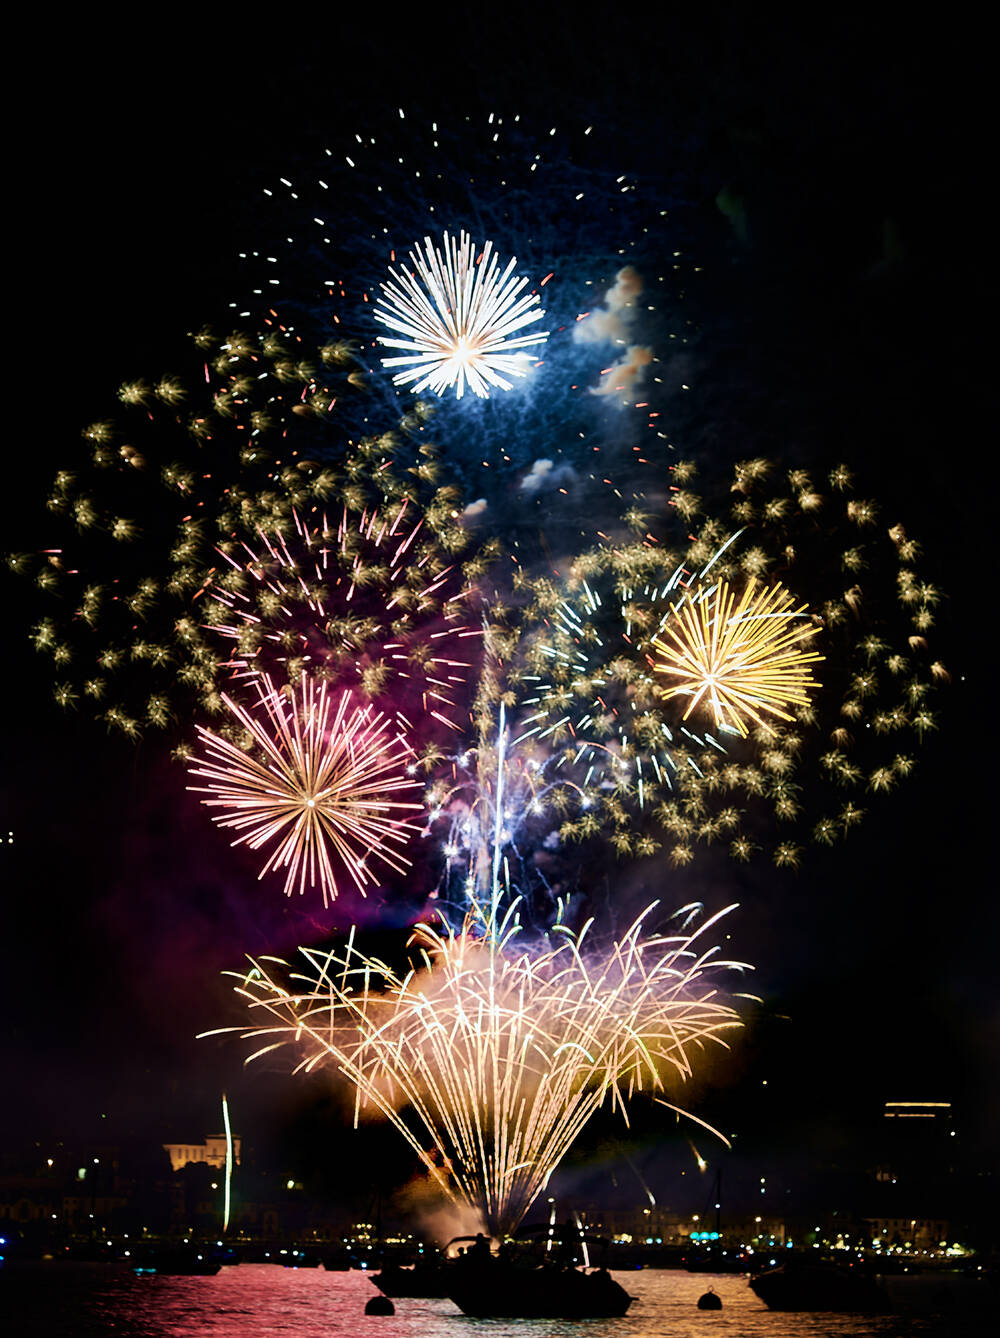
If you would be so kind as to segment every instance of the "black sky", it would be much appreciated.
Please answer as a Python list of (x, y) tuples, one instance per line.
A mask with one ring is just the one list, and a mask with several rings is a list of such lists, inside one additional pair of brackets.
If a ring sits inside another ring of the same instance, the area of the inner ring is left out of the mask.
[[(955, 680), (915, 778), (882, 803), (856, 840), (828, 854), (813, 852), (797, 878), (710, 861), (684, 876), (679, 895), (741, 900), (732, 947), (757, 965), (767, 1018), (723, 1083), (728, 1118), (760, 1121), (761, 1074), (804, 1129), (820, 1107), (849, 1118), (894, 1096), (955, 1099), (970, 1138), (986, 1140), (997, 1108), (996, 920), (989, 790), (993, 741), (987, 649), (992, 611), (990, 437), (978, 357), (986, 254), (979, 239), (987, 189), (983, 87), (974, 57), (977, 35), (838, 19), (825, 31), (770, 30), (743, 14), (737, 22), (636, 14), (592, 28), (544, 7), (499, 38), (505, 14), (491, 14), (463, 40), (378, 20), (378, 33), (331, 13), (289, 29), (209, 30), (184, 20), (112, 34), (81, 28), (37, 44), (7, 165), (20, 241), (7, 254), (11, 290), (5, 507), (10, 549), (41, 547), (48, 481), (76, 450), (81, 426), (107, 412), (121, 379), (167, 369), (186, 332), (225, 306), (236, 252), (254, 233), (259, 185), (377, 108), (419, 100), (445, 115), (493, 109), (594, 120), (605, 142), (662, 163), (674, 143), (703, 165), (705, 252), (715, 264), (702, 317), (718, 335), (719, 355), (698, 430), (757, 442), (787, 438), (864, 465), (876, 496), (894, 500), (950, 597), (936, 639)], [(123, 747), (87, 718), (66, 718), (52, 701), (49, 666), (26, 645), (33, 611), (30, 587), (6, 584), (6, 794), (14, 843), (3, 848), (4, 1114), (13, 1134), (90, 1129), (102, 1111), (141, 1135), (198, 1137), (213, 1120), (219, 1089), (229, 1084), (260, 1129), (279, 1127), (296, 1100), (276, 1084), (239, 1077), (239, 1055), (192, 1038), (225, 1010), (217, 972), (276, 937), (285, 949), (310, 923), (271, 895), (239, 884), (223, 842), (208, 834), (159, 744)], [(712, 202), (727, 184), (746, 197), (751, 236), (737, 245)], [(662, 869), (629, 876), (668, 896)]]

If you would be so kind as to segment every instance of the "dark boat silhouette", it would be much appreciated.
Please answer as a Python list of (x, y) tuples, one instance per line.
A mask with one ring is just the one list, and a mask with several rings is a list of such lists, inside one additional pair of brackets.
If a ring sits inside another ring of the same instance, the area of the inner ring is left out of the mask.
[(219, 1272), (223, 1262), (217, 1254), (204, 1247), (167, 1247), (144, 1250), (133, 1262), (132, 1269), (138, 1275), (189, 1276), (213, 1276)]
[(561, 1318), (566, 1319), (622, 1317), (627, 1311), (633, 1298), (603, 1268), (590, 1270), (556, 1265), (525, 1268), (499, 1262), (484, 1266), (472, 1265), (459, 1267), (450, 1279), (449, 1297), (467, 1316), (479, 1318)]
[(429, 1262), (409, 1266), (387, 1263), (376, 1273), (370, 1275), (371, 1280), (384, 1295), (392, 1299), (431, 1298), (442, 1298), (448, 1296), (446, 1276), (449, 1265), (438, 1262)]
[(432, 1299), (448, 1297), (447, 1281), (463, 1252), (475, 1245), (477, 1238), (473, 1236), (454, 1237), (447, 1245), (441, 1255), (433, 1255), (410, 1266), (384, 1261), (379, 1272), (369, 1274), (371, 1280), (384, 1294), (392, 1299), (406, 1299), (421, 1298)]
[(304, 1249), (293, 1246), (281, 1259), (282, 1264), (288, 1268), (318, 1268), (322, 1260), (322, 1256), (318, 1249)]
[(690, 1273), (747, 1273), (749, 1264), (748, 1257), (738, 1249), (727, 1249), (717, 1245), (684, 1255), (684, 1269)]
[(751, 1279), (749, 1285), (754, 1292), (770, 1309), (789, 1312), (798, 1311), (874, 1313), (886, 1313), (890, 1308), (888, 1297), (871, 1277), (831, 1264), (788, 1261)]
[(572, 1319), (622, 1317), (633, 1299), (604, 1267), (589, 1268), (591, 1246), (606, 1254), (608, 1241), (585, 1233), (579, 1225), (551, 1223), (520, 1228), (493, 1258), (487, 1244), (484, 1250), (481, 1239), (447, 1271), (448, 1297), (470, 1318), (557, 1318)]
[(578, 1227), (545, 1225), (523, 1228), (494, 1256), (485, 1237), (457, 1237), (447, 1244), (443, 1258), (409, 1267), (388, 1264), (370, 1278), (391, 1299), (448, 1297), (468, 1316), (486, 1318), (591, 1318), (618, 1317), (626, 1314), (632, 1299), (605, 1268), (577, 1268), (577, 1258), (592, 1246), (606, 1249), (607, 1241), (583, 1234)]

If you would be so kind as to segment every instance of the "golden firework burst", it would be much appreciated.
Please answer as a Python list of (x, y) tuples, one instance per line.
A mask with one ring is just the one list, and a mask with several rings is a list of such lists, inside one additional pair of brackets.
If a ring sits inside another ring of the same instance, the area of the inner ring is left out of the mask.
[(401, 873), (410, 862), (392, 848), (416, 830), (408, 818), (422, 806), (395, 797), (420, 785), (404, 772), (413, 751), (388, 720), (370, 706), (356, 707), (346, 691), (335, 705), (324, 682), (317, 685), (305, 674), (297, 688), (281, 690), (264, 674), (255, 683), (262, 712), (255, 716), (223, 694), (222, 701), (256, 750), (257, 757), (199, 725), (197, 729), (208, 758), (192, 758), (191, 774), (209, 783), (188, 788), (205, 796), (201, 802), (222, 811), (212, 817), (218, 825), (244, 833), (233, 842), (255, 850), (271, 843), (276, 846), (259, 874), (287, 867), (285, 894), (319, 885), (326, 906), (338, 895), (336, 860), (362, 894), (375, 879), (367, 863), (374, 856)]
[(662, 691), (665, 698), (687, 696), (691, 699), (683, 716), (686, 720), (702, 703), (712, 711), (716, 726), (746, 735), (748, 719), (763, 725), (762, 712), (790, 721), (787, 707), (808, 705), (810, 691), (819, 686), (812, 674), (811, 663), (824, 658), (804, 645), (818, 630), (809, 619), (806, 605), (795, 607), (794, 597), (779, 583), (764, 587), (751, 578), (740, 596), (724, 579), (689, 593), (663, 620), (652, 643), (661, 660), (653, 662), (655, 671), (677, 680)]
[(304, 962), (290, 970), (276, 958), (251, 959), (250, 971), (231, 974), (250, 1011), (250, 1026), (221, 1028), (262, 1044), (245, 1062), (288, 1046), (295, 1056), (296, 1072), (332, 1067), (354, 1087), (356, 1124), (363, 1111), (380, 1114), (402, 1135), (440, 1190), (457, 1205), (475, 1209), (494, 1235), (514, 1231), (588, 1121), (605, 1104), (628, 1119), (628, 1106), (640, 1091), (683, 1115), (674, 1101), (710, 1043), (726, 1046), (725, 1034), (741, 1025), (737, 1011), (720, 997), (717, 972), (746, 969), (742, 962), (720, 961), (703, 937), (727, 912), (670, 936), (645, 931), (653, 902), (609, 948), (590, 947), (586, 927), (575, 935), (563, 924), (545, 949), (529, 950), (512, 911), (489, 938), (475, 938), (470, 918), (459, 933), (440, 933), (418, 924), (413, 938), (421, 963), (402, 974), (358, 949), (352, 928), (345, 950), (299, 949)]

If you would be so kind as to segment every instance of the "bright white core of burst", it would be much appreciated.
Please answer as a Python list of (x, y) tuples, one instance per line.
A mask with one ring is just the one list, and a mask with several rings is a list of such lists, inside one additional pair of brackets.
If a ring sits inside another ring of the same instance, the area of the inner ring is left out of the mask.
[(515, 276), (516, 256), (503, 269), (488, 240), (477, 259), (476, 246), (463, 230), (457, 240), (445, 231), (440, 249), (427, 237), (409, 253), (413, 269), (389, 267), (389, 279), (375, 305), (374, 318), (399, 337), (379, 336), (378, 343), (401, 354), (381, 359), (385, 367), (403, 369), (393, 373), (393, 381), (418, 393), (429, 389), (440, 395), (453, 387), (459, 399), (467, 388), (481, 398), (488, 398), (491, 388), (511, 390), (510, 377), (525, 377), (532, 358), (524, 349), (543, 344), (549, 332), (517, 333), (545, 316), (537, 293), (525, 292), (529, 279)]

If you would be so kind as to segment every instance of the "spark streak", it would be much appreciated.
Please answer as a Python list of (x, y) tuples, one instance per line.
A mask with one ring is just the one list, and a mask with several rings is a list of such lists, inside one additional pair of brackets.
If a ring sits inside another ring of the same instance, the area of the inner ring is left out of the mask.
[(223, 1235), (228, 1229), (231, 1211), (231, 1185), (233, 1158), (233, 1145), (227, 1097), (223, 1092), (222, 1099), (222, 1111), (226, 1143), (225, 1183), (224, 1188), (224, 1204)]

